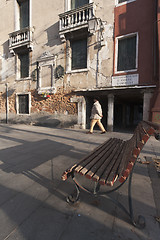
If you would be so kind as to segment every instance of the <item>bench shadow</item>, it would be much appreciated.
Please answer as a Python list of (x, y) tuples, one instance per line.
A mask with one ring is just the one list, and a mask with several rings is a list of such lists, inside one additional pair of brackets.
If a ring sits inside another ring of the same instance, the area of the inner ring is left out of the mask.
[[(59, 204), (61, 205), (61, 209), (58, 205), (51, 204), (47, 203), (46, 199), (53, 196), (49, 195), (45, 197), (40, 197), (40, 199), (37, 198), (36, 195), (32, 196), (24, 192), (19, 192), (15, 190), (7, 188), (7, 187), (0, 185), (1, 192), (10, 192), (11, 190), (13, 196), (11, 201), (4, 202), (6, 203), (1, 206), (1, 218), (1, 224), (0, 228), (1, 232), (1, 239), (20, 239), (41, 240), (66, 239), (66, 240), (70, 238), (75, 239), (85, 239), (82, 237), (87, 236), (90, 238), (95, 234), (98, 236), (93, 239), (106, 239), (104, 235), (109, 234), (111, 239), (112, 234), (111, 230), (105, 226), (105, 224), (82, 214), (80, 218), (75, 209), (71, 209), (66, 208), (66, 204), (59, 200)], [(101, 233), (100, 229), (103, 230)]]

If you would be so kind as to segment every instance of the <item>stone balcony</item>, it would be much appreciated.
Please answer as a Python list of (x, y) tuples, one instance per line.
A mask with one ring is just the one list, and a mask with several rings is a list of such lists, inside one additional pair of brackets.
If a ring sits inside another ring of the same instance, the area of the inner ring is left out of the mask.
[[(94, 21), (95, 20), (94, 11), (94, 5), (95, 4), (91, 3), (83, 6), (66, 12), (59, 15), (59, 31), (60, 37), (62, 40), (65, 39), (65, 34), (69, 32), (78, 30), (84, 28), (88, 28), (89, 31), (90, 27), (91, 26), (89, 26), (92, 20)], [(92, 21), (92, 25), (94, 24)]]
[(32, 38), (33, 30), (29, 27), (23, 29), (16, 31), (15, 31), (9, 34), (9, 49), (11, 53), (14, 53), (16, 49), (21, 47), (25, 46), (30, 50), (32, 50)]

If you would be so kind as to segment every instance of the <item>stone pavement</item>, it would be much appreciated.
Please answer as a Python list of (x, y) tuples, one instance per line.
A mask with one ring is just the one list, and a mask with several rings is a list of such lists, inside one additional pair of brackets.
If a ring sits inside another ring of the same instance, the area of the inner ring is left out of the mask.
[[(160, 158), (160, 143), (152, 137), (145, 146), (134, 171), (132, 192), (134, 209), (136, 215), (140, 214), (144, 216), (146, 220), (146, 227), (142, 230), (138, 229), (131, 225), (127, 216), (109, 200), (103, 197), (94, 198), (86, 193), (81, 193), (81, 201), (74, 206), (68, 205), (64, 198), (73, 191), (74, 187), (72, 181), (61, 182), (61, 176), (64, 170), (108, 138), (112, 136), (127, 139), (131, 137), (131, 134), (117, 132), (109, 133), (102, 135), (97, 131), (92, 135), (85, 134), (86, 130), (60, 129), (21, 125), (12, 125), (0, 124), (0, 228), (0, 240), (69, 240), (67, 239), (80, 240), (84, 239), (91, 240), (158, 240), (160, 235), (160, 227), (159, 223), (160, 211), (160, 194), (159, 192), (160, 180), (153, 164), (152, 158)], [(124, 185), (115, 195), (120, 201), (126, 205), (127, 199), (126, 188)]]

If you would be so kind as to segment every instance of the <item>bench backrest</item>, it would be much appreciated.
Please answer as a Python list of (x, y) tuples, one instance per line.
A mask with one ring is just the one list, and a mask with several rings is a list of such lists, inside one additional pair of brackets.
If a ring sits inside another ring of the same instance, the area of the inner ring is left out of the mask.
[(65, 180), (74, 172), (84, 175), (88, 178), (98, 182), (102, 185), (106, 184), (112, 186), (117, 179), (122, 183), (126, 180), (131, 172), (137, 158), (146, 142), (147, 142), (151, 135), (154, 135), (159, 126), (153, 124), (153, 123), (143, 121), (138, 124), (135, 130), (133, 136), (129, 140), (125, 141), (115, 138), (111, 138), (92, 151), (90, 154), (85, 157), (78, 163), (72, 166), (64, 172), (62, 176), (62, 180)]
[(133, 135), (130, 140), (126, 141), (128, 142), (128, 146), (126, 150), (125, 154), (123, 158), (122, 163), (123, 166), (119, 168), (119, 173), (118, 171), (119, 176), (121, 176), (119, 180), (121, 182), (125, 181), (126, 179), (129, 175), (134, 165), (134, 164), (142, 149), (150, 137), (151, 135), (155, 135), (157, 130), (159, 129), (159, 126), (160, 125), (145, 121), (141, 121), (136, 128)]

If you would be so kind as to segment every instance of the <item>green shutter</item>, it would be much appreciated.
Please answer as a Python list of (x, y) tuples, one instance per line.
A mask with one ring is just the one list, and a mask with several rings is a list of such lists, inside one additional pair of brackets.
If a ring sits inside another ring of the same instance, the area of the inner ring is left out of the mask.
[(22, 78), (29, 77), (29, 54), (28, 52), (24, 54), (19, 54), (20, 64), (20, 77)]
[(29, 95), (27, 94), (23, 94), (25, 95), (18, 95), (19, 101), (19, 113), (22, 114), (29, 114)]
[(131, 70), (136, 68), (136, 36), (131, 36), (133, 37), (130, 37), (118, 40), (118, 59), (117, 70), (120, 71)]
[(19, 4), (20, 6), (20, 29), (22, 29), (29, 26), (29, 0), (25, 1), (24, 1)]
[(89, 3), (89, 0), (71, 0), (71, 9), (74, 9), (82, 6)]
[(118, 3), (126, 2), (128, 0), (119, 0)]
[(73, 41), (71, 42), (72, 54), (72, 70), (77, 69), (82, 69), (87, 68), (87, 39), (82, 39), (80, 40)]

